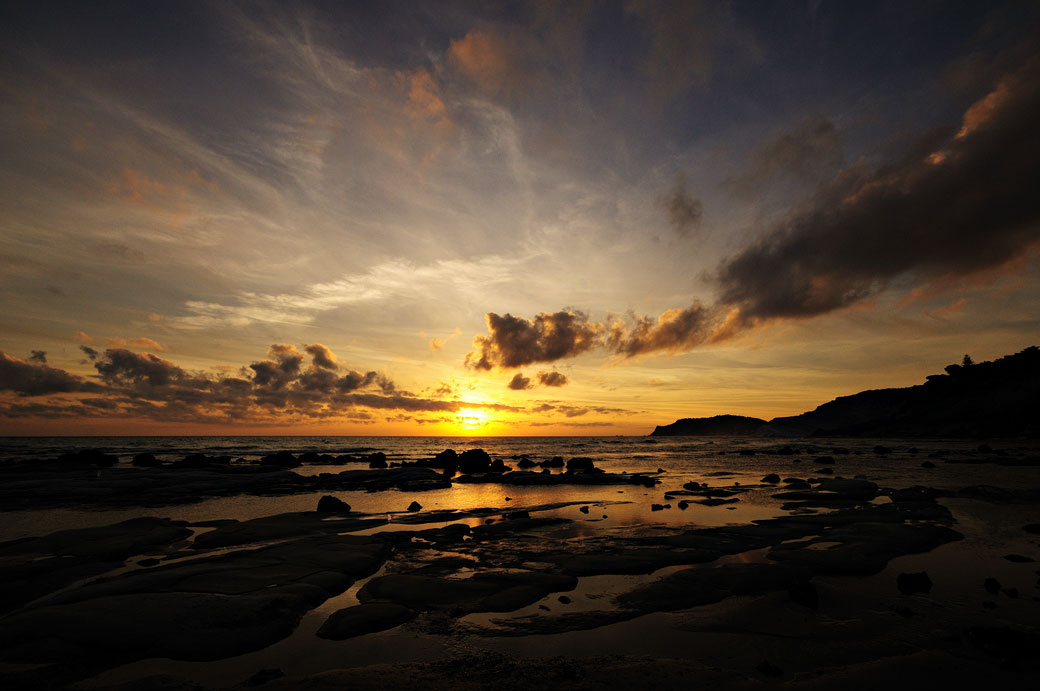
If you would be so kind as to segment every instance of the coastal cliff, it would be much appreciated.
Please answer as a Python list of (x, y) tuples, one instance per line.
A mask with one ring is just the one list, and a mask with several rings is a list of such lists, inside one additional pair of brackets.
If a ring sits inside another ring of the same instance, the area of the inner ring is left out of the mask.
[(769, 421), (731, 415), (682, 419), (670, 425), (658, 426), (651, 436), (696, 436), (746, 434), (765, 436), (860, 436), (972, 438), (979, 437), (1040, 436), (1040, 419), (1034, 410), (1040, 397), (1040, 349), (1032, 346), (1019, 352), (990, 362), (974, 363), (966, 356), (964, 363), (946, 366), (944, 374), (927, 376), (925, 383), (911, 387), (871, 390), (837, 398), (801, 415), (775, 418)]

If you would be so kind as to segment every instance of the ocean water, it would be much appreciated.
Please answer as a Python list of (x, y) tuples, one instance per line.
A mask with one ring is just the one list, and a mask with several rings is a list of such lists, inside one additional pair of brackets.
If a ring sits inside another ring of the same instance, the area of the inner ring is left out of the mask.
[[(364, 455), (381, 450), (391, 463), (428, 458), (443, 450), (480, 448), (512, 465), (524, 453), (534, 461), (581, 456), (591, 457), (597, 466), (611, 473), (652, 473), (661, 481), (654, 489), (635, 485), (523, 487), (497, 484), (455, 484), (450, 488), (421, 492), (338, 492), (356, 511), (386, 515), (392, 522), (415, 499), (425, 511), (494, 508), (514, 510), (564, 502), (584, 502), (596, 507), (588, 515), (598, 523), (579, 526), (588, 532), (625, 525), (658, 524), (664, 527), (734, 524), (785, 514), (772, 496), (778, 488), (760, 484), (766, 473), (802, 478), (817, 476), (822, 467), (812, 462), (817, 455), (834, 456), (834, 477), (865, 477), (884, 487), (926, 486), (956, 488), (980, 484), (1007, 487), (1040, 487), (1040, 468), (944, 463), (944, 459), (977, 457), (978, 442), (941, 440), (817, 439), (768, 439), (747, 437), (264, 437), (226, 436), (196, 437), (0, 437), (0, 482), (6, 460), (43, 461), (70, 450), (97, 447), (121, 459), (114, 469), (99, 469), (97, 474), (153, 471), (132, 467), (131, 456), (145, 450), (168, 462), (195, 453), (232, 456), (234, 463), (257, 463), (262, 456), (279, 451)], [(212, 498), (175, 506), (105, 509), (87, 505), (56, 509), (11, 511), (0, 506), (0, 541), (38, 535), (62, 529), (103, 525), (147, 514), (191, 521), (222, 519), (245, 520), (287, 512), (314, 510), (320, 492), (279, 496), (240, 496)], [(691, 505), (688, 510), (652, 511), (652, 503), (667, 503), (664, 493), (694, 481), (716, 486), (753, 485), (756, 489), (740, 496), (740, 502), (723, 508)], [(333, 473), (368, 467), (361, 462), (343, 465), (304, 465), (293, 471), (302, 474)], [(989, 442), (1015, 456), (1036, 452), (1021, 441)], [(545, 514), (578, 517), (576, 505)], [(934, 451), (946, 455), (931, 459), (936, 468), (921, 467)], [(884, 456), (873, 453), (878, 443), (893, 450)], [(785, 446), (798, 452), (790, 455), (781, 453)]]

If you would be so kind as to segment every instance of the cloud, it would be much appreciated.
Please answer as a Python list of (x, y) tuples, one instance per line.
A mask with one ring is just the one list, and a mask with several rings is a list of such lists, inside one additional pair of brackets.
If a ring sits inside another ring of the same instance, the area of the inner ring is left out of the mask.
[(670, 226), (681, 237), (687, 237), (699, 228), (703, 212), (703, 206), (700, 200), (692, 198), (687, 189), (687, 179), (684, 173), (679, 172), (676, 177), (675, 184), (668, 194), (658, 200), (667, 213)]
[(476, 337), (474, 341), (475, 350), (467, 355), (465, 364), (479, 370), (489, 370), (495, 367), (506, 369), (519, 367), (538, 362), (551, 362), (561, 359), (575, 356), (602, 344), (603, 325), (589, 321), (586, 314), (579, 311), (560, 311), (555, 313), (540, 313), (532, 320), (488, 312), (486, 316), (489, 335)]
[(32, 350), (28, 361), (34, 363), (42, 364), (46, 364), (47, 361), (46, 352), (41, 350)]
[(1003, 78), (988, 95), (969, 108), (956, 135), (946, 140), (946, 146), (923, 156), (917, 155), (872, 172), (845, 171), (804, 209), (791, 216), (749, 247), (723, 262), (717, 274), (721, 303), (738, 309), (746, 324), (767, 319), (809, 317), (849, 306), (885, 289), (897, 277), (915, 285), (942, 282), (952, 285), (972, 274), (997, 269), (1023, 256), (1040, 238), (1040, 198), (1036, 193), (1036, 182), (1040, 177), (1040, 138), (1036, 137), (1035, 124), (1040, 118), (1040, 57), (1034, 57), (1021, 69)]
[[(9, 417), (150, 419), (159, 421), (282, 424), (297, 420), (372, 420), (371, 410), (454, 413), (466, 407), (503, 412), (525, 412), (524, 408), (508, 405), (425, 398), (401, 390), (384, 374), (374, 371), (363, 373), (342, 366), (332, 351), (319, 343), (303, 347), (313, 361), (303, 368), (304, 355), (294, 345), (281, 343), (270, 346), (268, 358), (242, 368), (219, 367), (217, 372), (192, 372), (150, 353), (136, 353), (123, 348), (110, 348), (97, 355), (94, 365), (99, 382), (39, 363), (27, 362), (0, 352), (0, 389), (20, 397), (46, 397), (27, 405), (0, 398), (0, 416)], [(67, 397), (86, 393), (92, 394), (72, 401)], [(452, 392), (443, 385), (437, 395)], [(242, 376), (227, 376), (228, 371), (242, 372)]]
[(842, 167), (844, 160), (843, 146), (836, 127), (833, 122), (821, 114), (809, 114), (790, 129), (777, 133), (752, 153), (747, 168), (739, 175), (727, 181), (742, 195), (753, 196), (758, 194), (762, 186), (776, 179), (789, 176), (808, 182), (817, 182), (830, 177)]
[(65, 371), (35, 362), (27, 362), (0, 351), (0, 390), (10, 391), (20, 396), (39, 396), (58, 393), (66, 393), (97, 390), (99, 387)]
[(106, 344), (111, 348), (123, 348), (130, 346), (148, 349), (160, 352), (164, 352), (166, 350), (165, 346), (150, 338), (145, 337), (133, 338), (135, 339), (115, 338), (106, 339)]
[(312, 363), (315, 367), (330, 370), (336, 370), (338, 367), (336, 356), (332, 351), (322, 344), (309, 344), (303, 349), (313, 357)]
[(648, 55), (645, 60), (644, 69), (649, 80), (648, 89), (651, 96), (659, 104), (665, 104), (685, 92), (694, 84), (707, 84), (711, 73), (710, 41), (709, 28), (701, 3), (694, 0), (680, 0), (676, 2), (664, 3), (651, 0), (629, 0), (625, 6), (626, 11), (644, 20), (648, 27), (651, 39)]
[(462, 38), (451, 41), (448, 51), (449, 61), (462, 73), (474, 81), (485, 91), (493, 94), (497, 93), (522, 91), (526, 88), (530, 79), (528, 72), (524, 69), (517, 45), (505, 36), (493, 31), (472, 30)]
[(696, 302), (688, 308), (667, 310), (655, 320), (649, 317), (636, 318), (633, 326), (622, 320), (615, 320), (611, 322), (606, 344), (610, 350), (627, 358), (658, 351), (677, 352), (691, 349), (702, 344), (710, 338), (715, 324), (714, 311)]
[(185, 372), (173, 363), (148, 353), (140, 354), (121, 348), (106, 349), (102, 357), (98, 358), (94, 366), (104, 380), (140, 384), (146, 383), (151, 386), (164, 386), (185, 376)]
[(89, 360), (96, 360), (99, 354), (97, 350), (85, 344), (81, 344), (79, 347), (82, 352), (86, 355)]
[(525, 390), (531, 388), (531, 379), (518, 372), (507, 385), (509, 389), (516, 390)]
[(552, 387), (560, 387), (564, 386), (568, 383), (568, 379), (563, 373), (553, 370), (555, 371), (540, 371), (537, 375), (540, 385)]

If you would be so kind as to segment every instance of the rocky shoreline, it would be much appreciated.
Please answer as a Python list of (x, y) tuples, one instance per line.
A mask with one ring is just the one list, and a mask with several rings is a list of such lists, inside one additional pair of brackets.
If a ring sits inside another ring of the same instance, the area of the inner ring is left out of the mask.
[[(1023, 685), (1040, 673), (1029, 652), (1040, 638), (1035, 624), (1040, 605), (1036, 567), (1040, 491), (990, 487), (887, 487), (868, 479), (821, 473), (835, 462), (820, 454), (801, 467), (802, 446), (790, 453), (774, 448), (778, 467), (758, 482), (692, 482), (655, 489), (660, 474), (605, 473), (581, 457), (536, 470), (513, 470), (484, 453), (449, 457), (307, 477), (271, 463), (114, 467), (82, 461), (57, 461), (29, 482), (25, 464), (7, 464), (2, 494), (46, 506), (175, 503), (201, 497), (327, 491), (313, 509), (240, 520), (185, 521), (145, 516), (101, 527), (71, 529), (0, 543), (0, 680), (6, 688), (196, 689), (259, 686), (266, 688), (622, 688), (622, 680), (652, 673), (658, 688), (753, 687), (766, 682), (811, 689), (854, 680), (857, 668), (874, 681), (924, 673), (936, 663), (964, 678), (997, 678)], [(608, 483), (654, 491), (634, 500), (655, 512), (684, 511), (691, 501), (724, 513), (736, 503), (769, 502), (777, 516), (715, 526), (606, 523), (612, 504), (602, 498), (515, 506), (510, 503), (465, 510), (425, 510), (419, 500), (436, 483), (598, 487)], [(312, 645), (351, 645), (368, 637), (409, 636), (446, 650), (436, 663), (401, 659), (393, 669), (363, 662), (305, 672), (260, 666), (239, 679), (212, 686), (171, 675), (139, 674), (121, 682), (118, 672), (163, 659), (201, 664), (244, 658), (296, 639), (314, 617)], [(675, 658), (664, 638), (656, 655), (534, 655), (517, 656), (509, 646), (637, 627), (664, 620), (650, 636), (694, 636), (711, 644), (750, 645), (775, 652), (724, 665), (697, 652)], [(958, 520), (949, 503), (962, 513), (990, 505), (1023, 517), (1017, 533), (1003, 537), (1007, 553), (991, 557), (970, 603), (945, 589), (951, 575), (930, 554), (978, 549), (979, 537)], [(400, 515), (357, 511), (333, 494), (340, 488), (421, 492)], [(848, 642), (838, 659), (813, 662), (794, 648), (837, 636)], [(792, 628), (764, 639), (760, 630), (777, 616)], [(877, 657), (893, 632), (909, 642)], [(476, 648), (464, 658), (450, 652), (453, 640)], [(879, 593), (857, 596), (862, 584), (881, 584)], [(931, 567), (902, 570), (907, 558)], [(788, 476), (795, 466), (816, 472)]]

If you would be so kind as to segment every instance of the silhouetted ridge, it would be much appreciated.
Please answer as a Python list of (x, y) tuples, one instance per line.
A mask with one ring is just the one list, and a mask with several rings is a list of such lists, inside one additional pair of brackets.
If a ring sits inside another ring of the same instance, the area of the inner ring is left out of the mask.
[(681, 419), (669, 425), (657, 426), (651, 436), (696, 436), (753, 434), (767, 422), (758, 418), (730, 415), (719, 415), (714, 417), (704, 418), (689, 418)]
[[(1040, 349), (1033, 346), (991, 362), (973, 363), (967, 355), (962, 363), (945, 367), (946, 374), (930, 375), (924, 384), (905, 388), (871, 390), (837, 398), (801, 415), (775, 418), (751, 428), (754, 419), (731, 416), (683, 420), (655, 429), (654, 435), (755, 434), (769, 436), (974, 437), (1040, 436), (1040, 422), (1035, 414), (1036, 401), (1040, 399)], [(746, 425), (733, 432), (721, 431), (726, 419), (747, 421)], [(715, 427), (713, 421), (720, 421), (719, 427)]]

